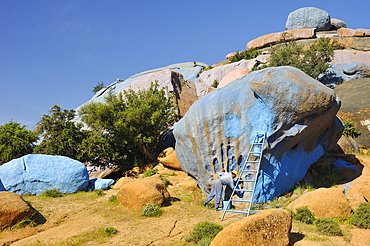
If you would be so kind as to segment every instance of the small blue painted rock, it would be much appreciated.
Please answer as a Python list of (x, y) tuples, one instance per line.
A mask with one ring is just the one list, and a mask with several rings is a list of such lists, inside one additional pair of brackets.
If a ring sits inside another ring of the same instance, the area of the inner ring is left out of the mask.
[(268, 201), (288, 190), (304, 177), (310, 165), (317, 161), (326, 151), (332, 148), (340, 137), (344, 127), (340, 120), (335, 116), (340, 107), (340, 101), (335, 95), (334, 91), (313, 79), (298, 69), (291, 67), (266, 68), (253, 72), (230, 83), (226, 86), (210, 93), (194, 103), (186, 114), (174, 127), (174, 134), (176, 141), (176, 154), (182, 169), (196, 180), (205, 195), (209, 192), (218, 172), (223, 168), (228, 171), (239, 170), (249, 152), (250, 145), (256, 133), (267, 133), (267, 144), (264, 148), (262, 161), (255, 192), (254, 201)]
[(16, 193), (21, 195), (30, 194), (34, 194), (38, 195), (47, 190), (56, 189), (63, 193), (73, 193), (87, 189), (89, 178), (88, 172), (84, 164), (76, 160), (67, 157), (35, 154), (30, 154), (11, 161), (0, 166), (0, 180), (7, 191)]
[(313, 7), (305, 7), (294, 11), (289, 14), (286, 24), (286, 28), (287, 30), (294, 29), (303, 29), (316, 28), (317, 31), (324, 30), (330, 30), (331, 25), (330, 16), (326, 11)]
[(115, 183), (116, 182), (112, 179), (106, 179), (96, 178), (98, 179), (93, 179), (89, 180), (89, 182), (88, 187), (93, 190), (99, 190), (97, 189), (104, 190), (110, 186), (111, 185)]

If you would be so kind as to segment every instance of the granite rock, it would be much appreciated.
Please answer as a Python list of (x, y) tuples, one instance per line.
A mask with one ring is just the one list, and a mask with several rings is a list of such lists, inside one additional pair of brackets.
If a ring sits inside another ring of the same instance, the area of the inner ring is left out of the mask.
[(289, 14), (286, 24), (286, 28), (287, 30), (296, 29), (305, 29), (314, 28), (318, 31), (330, 30), (331, 25), (330, 16), (326, 11), (313, 7), (304, 7), (294, 11)]

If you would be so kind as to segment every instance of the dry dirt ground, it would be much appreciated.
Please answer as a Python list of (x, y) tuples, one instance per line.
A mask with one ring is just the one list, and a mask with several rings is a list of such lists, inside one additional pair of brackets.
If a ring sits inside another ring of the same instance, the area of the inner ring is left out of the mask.
[[(185, 241), (185, 237), (198, 222), (209, 221), (225, 226), (243, 218), (241, 214), (227, 213), (224, 220), (220, 221), (223, 212), (207, 208), (202, 205), (205, 198), (194, 181), (183, 172), (165, 169), (160, 171), (172, 184), (168, 188), (173, 200), (169, 206), (163, 207), (164, 213), (159, 217), (152, 218), (141, 216), (140, 212), (128, 210), (113, 202), (109, 202), (110, 197), (117, 194), (117, 190), (112, 189), (105, 191), (102, 197), (93, 192), (82, 192), (57, 198), (51, 198), (36, 196), (29, 196), (23, 197), (43, 216), (39, 220), (40, 224), (34, 227), (26, 226), (20, 229), (6, 229), (0, 233), (0, 245), (26, 245), (30, 246), (43, 245), (147, 245), (193, 245)], [(318, 234), (313, 225), (308, 225), (294, 221), (292, 226), (291, 245), (301, 246), (310, 245), (370, 245), (370, 229), (347, 228), (343, 223), (342, 227), (346, 232), (346, 237), (329, 237)], [(103, 236), (98, 230), (106, 227), (114, 227), (118, 232), (110, 236)], [(370, 157), (365, 157), (359, 158), (365, 169), (370, 169)]]

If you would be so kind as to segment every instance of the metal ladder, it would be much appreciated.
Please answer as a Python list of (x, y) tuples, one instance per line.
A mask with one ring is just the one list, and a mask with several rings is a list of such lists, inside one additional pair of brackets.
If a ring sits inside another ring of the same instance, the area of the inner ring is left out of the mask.
[[(240, 171), (235, 185), (229, 200), (226, 203), (221, 221), (222, 221), (226, 213), (226, 212), (230, 212), (241, 213), (247, 214), (247, 218), (250, 214), (250, 212), (253, 201), (253, 197), (256, 183), (260, 167), (262, 157), (263, 149), (265, 142), (266, 137), (266, 133), (257, 133), (251, 146), (246, 160)], [(241, 203), (240, 205), (248, 203), (247, 208), (231, 209), (231, 202), (237, 202)], [(243, 198), (232, 199), (236, 192), (243, 193)], [(240, 183), (243, 183), (244, 187), (240, 188)]]

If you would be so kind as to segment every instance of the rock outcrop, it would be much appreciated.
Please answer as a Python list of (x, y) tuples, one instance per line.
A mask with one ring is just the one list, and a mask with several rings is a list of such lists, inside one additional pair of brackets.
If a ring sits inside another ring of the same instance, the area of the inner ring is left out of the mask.
[(214, 181), (217, 177), (217, 173), (223, 168), (228, 171), (237, 170), (244, 161), (248, 154), (251, 142), (257, 132), (265, 132), (267, 136), (267, 144), (264, 148), (262, 163), (255, 191), (254, 201), (267, 201), (282, 194), (303, 178), (309, 166), (318, 160), (326, 150), (330, 150), (341, 136), (343, 125), (335, 116), (340, 106), (340, 102), (333, 91), (296, 68), (290, 67), (278, 67), (252, 72), (211, 93), (194, 103), (186, 115), (174, 126), (174, 134), (176, 141), (176, 154), (183, 170), (197, 181), (204, 194), (208, 194)]
[(367, 65), (363, 63), (355, 62), (351, 62), (349, 63), (341, 63), (333, 64), (329, 67), (324, 75), (319, 76), (318, 80), (330, 88), (333, 88), (343, 83), (344, 82), (354, 79), (361, 78), (366, 78), (370, 77), (370, 66)]
[(331, 18), (331, 29), (336, 29), (345, 28), (347, 27), (345, 22), (341, 20), (335, 18)]
[(251, 71), (245, 68), (236, 68), (238, 69), (233, 70), (230, 72), (225, 76), (222, 79), (218, 85), (217, 88), (220, 88), (225, 86), (229, 83), (243, 76), (247, 75), (247, 74)]
[(263, 245), (285, 246), (289, 245), (289, 241), (292, 225), (292, 216), (287, 210), (277, 209), (272, 209), (268, 210), (264, 210), (256, 214), (238, 221), (226, 227), (215, 236), (210, 246), (218, 246), (231, 245), (235, 246), (254, 245), (258, 246)]
[(296, 29), (283, 31), (281, 32), (273, 33), (261, 36), (253, 40), (248, 42), (246, 46), (246, 50), (255, 49), (266, 47), (270, 45), (282, 42), (284, 40), (288, 41), (294, 39), (304, 39), (315, 38), (316, 34), (316, 30), (313, 28), (309, 28), (311, 29)]
[(343, 27), (337, 30), (337, 34), (342, 37), (361, 37), (370, 36), (370, 29), (366, 29), (358, 28), (360, 29), (355, 29), (345, 28)]
[(296, 10), (290, 13), (286, 22), (286, 28), (287, 30), (296, 29), (305, 29), (314, 28), (318, 31), (330, 30), (331, 25), (330, 16), (326, 11), (313, 7), (305, 7)]
[(32, 208), (26, 203), (20, 195), (10, 192), (3, 191), (1, 192), (0, 193), (0, 229), (4, 229), (5, 228), (13, 225), (25, 218), (30, 216), (32, 212)]
[(341, 109), (338, 113), (338, 115), (342, 120), (343, 122), (348, 121), (353, 122), (357, 129), (361, 134), (353, 136), (353, 140), (355, 140), (360, 148), (370, 148), (370, 102), (369, 98), (370, 86), (370, 78), (362, 78), (348, 81), (334, 88), (335, 92), (342, 101), (342, 105)]
[(307, 208), (315, 214), (315, 218), (336, 218), (340, 217), (344, 219), (349, 217), (351, 214), (351, 208), (344, 193), (344, 187), (333, 188), (320, 188), (316, 190), (307, 193), (301, 196), (290, 204), (287, 207), (295, 212), (297, 208), (307, 206)]
[[(148, 89), (150, 87), (151, 83), (157, 81), (159, 85), (159, 88), (166, 87), (167, 96), (171, 91), (175, 93), (174, 103), (179, 105), (179, 114), (184, 115), (192, 103), (198, 99), (197, 89), (193, 82), (195, 81), (199, 74), (208, 65), (198, 62), (195, 63), (191, 62), (175, 64), (165, 67), (147, 71), (134, 75), (125, 80), (121, 80), (119, 79), (96, 93), (90, 100), (77, 108), (76, 112), (84, 105), (94, 102), (100, 102), (104, 103), (107, 95), (111, 92), (115, 95), (117, 95), (130, 88), (135, 91)], [(76, 121), (80, 121), (80, 119), (76, 117)]]
[(365, 65), (370, 66), (370, 52), (355, 50), (350, 50), (346, 49), (348, 50), (334, 50), (335, 54), (331, 64), (339, 64), (355, 62), (362, 63), (367, 64)]
[(182, 170), (177, 158), (175, 149), (171, 147), (170, 147), (161, 152), (157, 159), (158, 162), (163, 164), (165, 166), (178, 170)]
[(359, 154), (359, 149), (358, 145), (356, 141), (347, 137), (343, 135), (338, 141), (338, 144), (343, 151), (344, 153), (349, 154)]
[(34, 194), (38, 195), (47, 190), (56, 189), (63, 193), (73, 193), (87, 189), (89, 178), (88, 172), (84, 164), (76, 160), (66, 157), (35, 154), (30, 154), (11, 161), (0, 166), (0, 179), (7, 191), (14, 192), (21, 195), (30, 194)]
[(134, 180), (134, 178), (128, 177), (121, 177), (121, 178), (117, 180), (118, 181), (114, 184), (113, 188), (114, 190), (118, 190), (124, 185), (127, 183), (128, 183)]
[(166, 188), (164, 182), (158, 179), (149, 177), (150, 178), (136, 179), (126, 184), (117, 192), (117, 197), (119, 204), (128, 208), (138, 211), (142, 210), (143, 206), (150, 204), (155, 204), (160, 205), (170, 200), (170, 195)]

